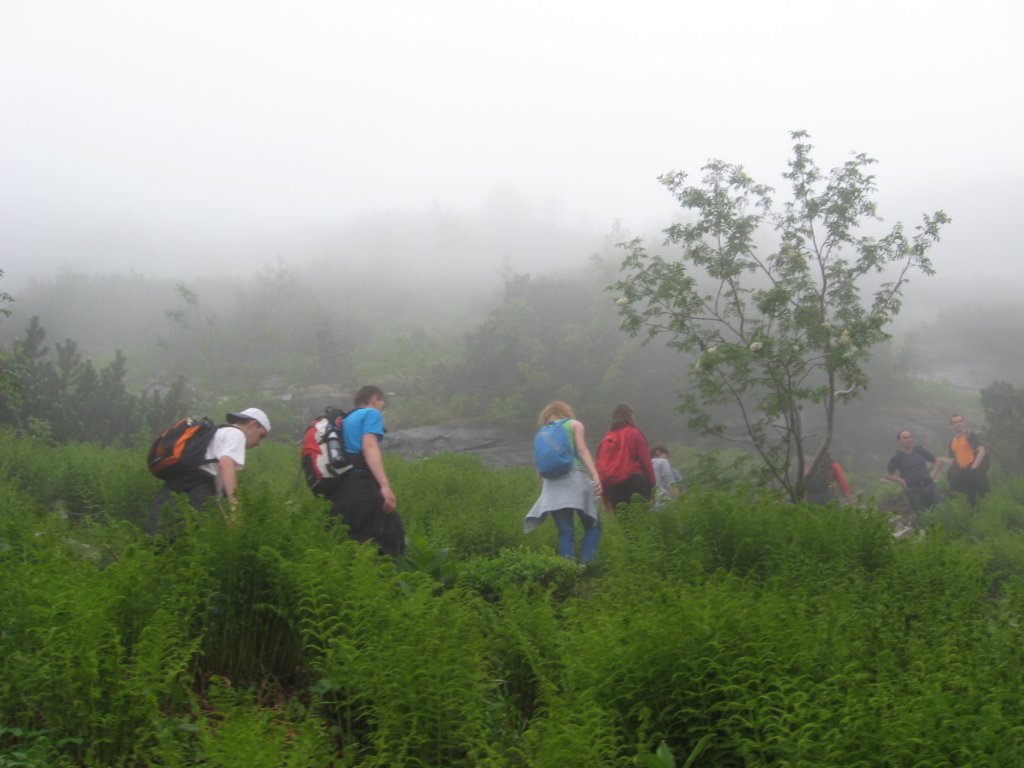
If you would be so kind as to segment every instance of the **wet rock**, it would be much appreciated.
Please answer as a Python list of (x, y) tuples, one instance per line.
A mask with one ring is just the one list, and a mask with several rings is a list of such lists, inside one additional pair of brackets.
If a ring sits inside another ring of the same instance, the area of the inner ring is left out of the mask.
[(468, 453), (478, 456), (487, 464), (494, 467), (527, 466), (532, 463), (532, 432), (500, 425), (442, 425), (438, 426), (424, 426), (388, 432), (384, 446), (386, 450), (393, 451), (407, 458), (421, 458), (444, 453)]

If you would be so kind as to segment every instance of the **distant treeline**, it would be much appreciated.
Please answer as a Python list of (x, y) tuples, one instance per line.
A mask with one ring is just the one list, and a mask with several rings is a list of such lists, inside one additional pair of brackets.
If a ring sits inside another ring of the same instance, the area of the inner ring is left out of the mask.
[[(185, 407), (242, 395), (266, 399), (312, 385), (328, 385), (343, 393), (371, 380), (396, 393), (391, 409), (405, 426), (456, 419), (483, 419), (502, 422), (531, 422), (544, 404), (555, 397), (569, 400), (579, 412), (603, 421), (617, 402), (628, 398), (649, 423), (672, 424), (679, 432), (686, 420), (675, 411), (675, 391), (686, 362), (665, 348), (645, 347), (621, 334), (611, 296), (605, 290), (613, 266), (597, 258), (587, 270), (557, 278), (506, 273), (499, 292), (467, 297), (465, 307), (435, 307), (427, 290), (416, 312), (404, 300), (393, 304), (387, 290), (368, 298), (362, 284), (329, 278), (308, 284), (284, 268), (263, 271), (228, 290), (209, 285), (172, 287), (147, 278), (114, 278), (115, 290), (107, 290), (98, 279), (58, 279), (51, 286), (35, 285), (26, 302), (14, 304), (15, 316), (0, 326), (9, 335), (20, 326), (24, 335), (7, 344), (20, 363), (10, 369), (16, 382), (34, 387), (25, 370), (46, 354), (51, 314), (56, 324), (55, 367), (61, 368), (65, 347), (74, 351), (83, 366), (98, 358), (125, 370), (113, 379), (135, 392), (163, 391), (183, 377), (186, 383)], [(20, 316), (28, 310), (35, 313), (27, 328)]]
[[(152, 432), (185, 413), (218, 417), (225, 399), (263, 406), (287, 435), (312, 415), (288, 405), (289, 392), (318, 384), (342, 394), (372, 380), (395, 394), (388, 411), (393, 429), (463, 419), (530, 425), (544, 403), (556, 398), (568, 401), (592, 431), (601, 430), (616, 402), (629, 401), (651, 440), (711, 448), (727, 446), (699, 443), (676, 408), (691, 360), (660, 345), (645, 346), (621, 333), (613, 296), (606, 290), (618, 268), (616, 248), (609, 247), (583, 267), (561, 275), (531, 276), (507, 270), (493, 290), (478, 287), (454, 302), (452, 290), (413, 290), (397, 276), (371, 277), (325, 266), (316, 272), (266, 266), (243, 280), (185, 285), (135, 275), (103, 277), (67, 274), (33, 286), (8, 307), (14, 313), (0, 322), (5, 362), (0, 420), (62, 440), (94, 440), (107, 443)], [(950, 305), (926, 328), (908, 332), (876, 352), (865, 396), (840, 410), (833, 451), (845, 466), (876, 472), (893, 446), (895, 430), (909, 425), (934, 450), (944, 450), (948, 412), (959, 410), (998, 442), (1000, 426), (1015, 420), (984, 414), (976, 392), (1001, 379), (1012, 392), (1024, 382), (1023, 363), (1006, 354), (1004, 342), (1024, 316), (1005, 307), (958, 308)], [(1011, 447), (997, 451), (1019, 467)]]
[(155, 433), (184, 411), (187, 402), (184, 379), (179, 379), (165, 392), (154, 391), (148, 395), (134, 395), (126, 389), (127, 359), (118, 349), (112, 361), (100, 368), (82, 356), (75, 341), (69, 339), (56, 343), (52, 349), (44, 343), (46, 334), (38, 318), (33, 317), (25, 336), (4, 359), (4, 385), (0, 392), (0, 423), (12, 425), (20, 431), (48, 441), (65, 442), (91, 442), (104, 445), (123, 444), (148, 433)]

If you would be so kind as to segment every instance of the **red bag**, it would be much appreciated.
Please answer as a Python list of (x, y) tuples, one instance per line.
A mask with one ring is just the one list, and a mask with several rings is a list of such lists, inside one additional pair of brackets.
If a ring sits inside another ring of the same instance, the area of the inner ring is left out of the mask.
[(598, 448), (596, 467), (601, 482), (605, 487), (621, 484), (637, 471), (636, 465), (630, 453), (626, 438), (625, 429), (610, 430), (602, 440)]
[(341, 409), (329, 407), (325, 410), (325, 414), (313, 420), (306, 430), (300, 455), (300, 461), (308, 485), (315, 495), (328, 496), (339, 486), (342, 476), (354, 467), (352, 459), (344, 450), (342, 430), (342, 423), (346, 413)]

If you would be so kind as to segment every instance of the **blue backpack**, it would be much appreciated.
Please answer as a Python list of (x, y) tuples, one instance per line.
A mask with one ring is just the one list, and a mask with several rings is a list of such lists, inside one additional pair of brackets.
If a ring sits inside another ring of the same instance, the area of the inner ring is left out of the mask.
[(564, 476), (572, 469), (576, 453), (574, 447), (570, 441), (567, 426), (568, 419), (561, 419), (539, 428), (535, 436), (534, 449), (534, 460), (537, 471), (543, 478), (552, 479)]

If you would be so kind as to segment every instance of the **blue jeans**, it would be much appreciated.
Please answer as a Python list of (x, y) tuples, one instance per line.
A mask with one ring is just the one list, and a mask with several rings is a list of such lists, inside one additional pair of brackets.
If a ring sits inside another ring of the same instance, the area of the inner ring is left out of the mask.
[(557, 553), (562, 557), (575, 558), (575, 535), (573, 519), (574, 513), (579, 515), (584, 530), (581, 545), (580, 562), (589, 562), (596, 556), (600, 535), (600, 524), (595, 522), (589, 517), (584, 515), (582, 511), (567, 508), (552, 511), (551, 514), (555, 521), (558, 532), (558, 540)]

